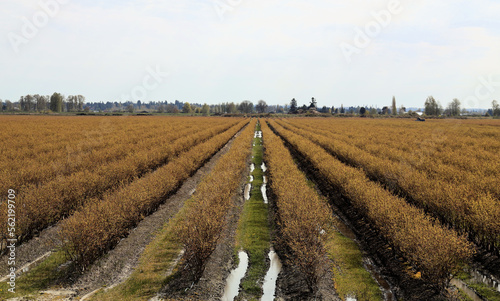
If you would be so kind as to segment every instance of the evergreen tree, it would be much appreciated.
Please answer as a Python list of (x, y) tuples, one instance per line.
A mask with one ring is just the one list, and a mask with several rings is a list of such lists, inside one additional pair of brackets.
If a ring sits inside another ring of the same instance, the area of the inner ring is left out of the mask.
[(395, 96), (393, 96), (392, 103), (392, 115), (397, 115), (397, 111), (396, 102)]
[(309, 109), (316, 109), (317, 107), (317, 102), (314, 97), (312, 97), (310, 107), (309, 105)]
[(297, 102), (294, 97), (291, 101), (290, 108), (289, 112), (292, 113), (296, 113), (298, 108), (297, 107)]

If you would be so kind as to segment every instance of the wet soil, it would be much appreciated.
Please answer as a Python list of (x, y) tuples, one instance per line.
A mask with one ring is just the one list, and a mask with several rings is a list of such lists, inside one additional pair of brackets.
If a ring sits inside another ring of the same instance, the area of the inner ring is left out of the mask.
[(357, 212), (348, 199), (343, 196), (339, 191), (323, 178), (317, 169), (289, 143), (270, 126), (275, 133), (282, 138), (285, 144), (296, 160), (301, 170), (313, 181), (324, 196), (326, 196), (331, 203), (334, 210), (341, 218), (343, 222), (349, 226), (355, 235), (363, 252), (365, 252), (372, 261), (381, 275), (391, 286), (396, 299), (413, 300), (442, 300), (444, 296), (431, 284), (426, 283), (419, 279), (414, 279), (407, 272), (404, 258), (393, 248), (388, 243), (382, 235), (377, 230), (372, 228), (370, 224), (362, 215)]
[[(72, 273), (69, 279), (65, 279), (64, 287), (71, 291), (76, 292), (76, 296), (83, 296), (104, 286), (109, 287), (124, 281), (132, 272), (137, 265), (141, 254), (145, 248), (153, 239), (156, 232), (181, 209), (187, 199), (192, 195), (204, 176), (210, 172), (220, 158), (229, 150), (231, 145), (240, 130), (227, 144), (181, 185), (176, 192), (157, 208), (155, 212), (144, 219), (113, 249), (95, 263), (82, 274)], [(16, 251), (19, 265), (28, 263), (38, 257), (60, 246), (61, 242), (57, 238), (58, 224), (43, 231), (36, 237), (19, 246)], [(7, 259), (2, 257), (0, 263)]]
[[(179, 291), (177, 285), (169, 285), (161, 290), (158, 296), (158, 300), (168, 299), (169, 300), (220, 300), (223, 296), (226, 280), (230, 273), (236, 266), (234, 262), (234, 249), (236, 233), (238, 223), (245, 201), (244, 196), (244, 192), (250, 168), (248, 167), (241, 173), (240, 185), (232, 199), (233, 205), (226, 217), (226, 224), (217, 246), (215, 250), (209, 258), (201, 278), (197, 283), (193, 283), (186, 289)], [(246, 167), (251, 165), (251, 156), (248, 157)], [(179, 282), (185, 281), (181, 278), (174, 281)], [(187, 286), (184, 282), (183, 286)]]
[(302, 300), (306, 301), (319, 300), (331, 301), (341, 300), (336, 293), (334, 287), (332, 271), (325, 267), (324, 273), (318, 285), (318, 291), (313, 294), (310, 292), (307, 284), (303, 276), (291, 265), (287, 259), (290, 253), (285, 246), (279, 239), (279, 226), (276, 222), (277, 218), (276, 196), (271, 188), (272, 186), (272, 178), (267, 179), (267, 196), (269, 201), (270, 211), (269, 216), (272, 227), (271, 237), (273, 238), (272, 244), (282, 263), (282, 268), (277, 280), (276, 287), (275, 300), (281, 301), (286, 300)]

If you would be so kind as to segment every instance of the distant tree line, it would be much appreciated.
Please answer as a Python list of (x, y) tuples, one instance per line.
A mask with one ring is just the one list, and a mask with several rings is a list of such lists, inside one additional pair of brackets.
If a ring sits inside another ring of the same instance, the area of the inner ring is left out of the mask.
[(11, 102), (10, 100), (2, 101), (2, 111), (10, 111), (33, 112), (43, 112), (47, 111), (58, 112), (77, 112), (84, 111), (85, 97), (81, 95), (70, 95), (66, 97), (59, 93), (56, 92), (50, 96), (49, 95), (29, 94), (25, 96), (21, 96), (17, 102)]
[[(455, 98), (448, 104), (446, 108), (443, 108), (439, 102), (435, 100), (433, 96), (429, 96), (426, 100), (424, 105), (425, 107), (424, 111), (426, 116), (459, 116), (467, 114), (469, 112), (465, 109), (461, 109), (461, 103), (459, 99)], [(488, 110), (486, 114), (490, 116), (500, 116), (500, 108), (497, 101), (493, 99), (492, 104), (492, 108)]]
[(317, 100), (313, 97), (309, 104), (303, 104), (302, 106), (298, 106), (297, 100), (294, 98), (291, 100), (289, 109), (286, 113), (291, 114), (317, 113), (332, 114), (341, 114), (364, 115), (391, 114), (395, 115), (398, 114), (403, 114), (406, 112), (406, 108), (402, 107), (398, 110), (396, 106), (395, 98), (393, 96), (393, 102), (392, 109), (388, 107), (379, 108), (370, 106), (353, 106), (345, 107), (342, 103), (340, 107), (330, 106), (324, 106), (320, 108), (317, 105)]
[[(37, 94), (23, 96), (16, 102), (0, 100), (2, 111), (12, 112), (16, 111), (25, 112), (103, 112), (125, 112), (132, 113), (137, 112), (178, 114), (179, 113), (208, 116), (209, 115), (238, 114), (266, 113), (311, 114), (321, 113), (326, 114), (344, 114), (365, 116), (372, 115), (395, 115), (414, 114), (411, 110), (407, 112), (406, 107), (402, 106), (398, 108), (396, 104), (396, 99), (393, 95), (391, 106), (385, 106), (381, 108), (370, 106), (344, 106), (343, 103), (340, 107), (330, 106), (318, 107), (316, 99), (312, 97), (310, 102), (299, 106), (295, 98), (285, 105), (268, 105), (265, 100), (260, 100), (255, 104), (249, 100), (245, 100), (239, 103), (231, 102), (225, 102), (210, 105), (206, 104), (184, 102), (177, 100), (172, 102), (164, 101), (157, 101), (145, 103), (140, 100), (136, 102), (85, 102), (85, 97), (81, 95), (70, 95), (66, 97), (59, 93), (55, 93), (50, 96)], [(466, 110), (461, 108), (461, 102), (455, 98), (445, 108), (432, 96), (428, 96), (424, 104), (424, 109), (409, 108), (423, 113), (427, 116), (458, 116), (470, 113)], [(497, 101), (493, 100), (491, 109), (488, 109), (486, 114), (490, 116), (500, 116), (500, 107)]]
[(176, 114), (180, 113), (189, 114), (200, 114), (205, 116), (210, 115), (235, 114), (270, 113), (284, 113), (286, 106), (272, 105), (268, 105), (264, 100), (260, 100), (255, 104), (249, 100), (245, 100), (240, 103), (230, 102), (225, 102), (211, 105), (196, 103), (184, 102), (177, 100), (173, 102), (163, 101), (143, 103), (140, 100), (136, 102), (90, 102), (86, 104), (88, 110), (98, 112), (127, 112), (131, 113), (135, 112), (162, 113)]
[[(305, 104), (299, 107), (296, 99), (294, 97), (290, 102), (290, 108), (287, 113), (292, 114), (317, 113), (343, 114), (358, 115), (364, 116), (369, 115), (403, 115), (408, 114), (412, 116), (415, 112), (408, 110), (404, 105), (398, 108), (396, 104), (396, 99), (393, 95), (391, 106), (385, 106), (380, 109), (380, 108), (370, 106), (356, 106), (344, 107), (343, 103), (340, 107), (331, 107), (323, 106), (322, 108), (318, 108), (315, 98), (312, 99), (309, 105)], [(470, 111), (461, 108), (461, 104), (460, 100), (456, 98), (451, 101), (446, 108), (443, 108), (439, 102), (435, 100), (433, 96), (429, 96), (425, 102), (423, 112), (419, 109), (416, 109), (416, 112), (426, 113), (424, 114), (428, 116), (459, 116), (467, 114), (470, 114)], [(500, 106), (495, 99), (492, 103), (492, 108), (486, 112), (491, 116), (500, 116)]]

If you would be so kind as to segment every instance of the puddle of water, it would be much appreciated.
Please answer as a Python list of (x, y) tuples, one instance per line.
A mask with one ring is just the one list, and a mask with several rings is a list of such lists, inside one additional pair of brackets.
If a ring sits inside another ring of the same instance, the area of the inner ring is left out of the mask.
[(268, 255), (270, 259), (270, 267), (268, 271), (265, 276), (263, 286), (263, 295), (260, 301), (273, 301), (275, 296), (276, 284), (277, 279), (282, 267), (281, 261), (278, 256), (274, 250), (270, 250)]
[(356, 301), (358, 300), (354, 297), (346, 296), (346, 301)]
[(245, 200), (249, 200), (250, 198), (251, 185), (250, 183), (245, 186), (244, 196)]
[(256, 131), (254, 137), (255, 138), (262, 138), (262, 132), (260, 131)]
[(239, 264), (236, 269), (232, 270), (230, 274), (226, 280), (226, 286), (224, 290), (224, 294), (220, 301), (233, 301), (236, 296), (238, 295), (239, 291), (239, 287), (241, 280), (244, 276), (248, 267), (248, 257), (247, 252), (241, 251), (238, 253), (239, 259)]
[(449, 283), (460, 289), (465, 293), (466, 293), (468, 297), (469, 297), (474, 301), (482, 301), (483, 299), (481, 298), (471, 289), (462, 281), (454, 278)]
[(255, 169), (255, 165), (252, 163), (250, 166), (250, 172), (253, 172)]
[(338, 231), (343, 235), (353, 240), (357, 239), (356, 238), (356, 236), (352, 230), (344, 223), (342, 221), (338, 216), (335, 220), (335, 226)]
[(267, 180), (266, 176), (263, 176), (263, 183), (267, 184)]
[(265, 172), (266, 172), (267, 169), (265, 163), (263, 162), (261, 166), (262, 171)]
[(393, 301), (394, 299), (394, 295), (389, 284), (378, 272), (373, 264), (373, 262), (368, 258), (364, 258), (364, 264), (366, 268), (375, 279), (379, 286), (383, 294), (384, 298), (385, 301)]
[(499, 280), (492, 276), (488, 276), (481, 273), (481, 272), (477, 270), (473, 270), (469, 272), (472, 277), (472, 281), (476, 283), (482, 283), (490, 287), (499, 292), (500, 292), (500, 285)]
[(261, 187), (261, 191), (264, 201), (265, 204), (268, 204), (268, 200), (266, 192), (266, 186), (268, 185), (264, 184)]
[(250, 177), (250, 182), (253, 182), (254, 178), (251, 174)]

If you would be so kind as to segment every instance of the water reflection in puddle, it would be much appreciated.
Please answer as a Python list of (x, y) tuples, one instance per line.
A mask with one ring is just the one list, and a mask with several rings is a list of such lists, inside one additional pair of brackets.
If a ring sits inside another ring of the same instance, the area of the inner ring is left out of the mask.
[(261, 191), (264, 202), (266, 205), (268, 202), (268, 200), (266, 192), (266, 186), (268, 185), (264, 184), (261, 187)]
[(263, 286), (263, 295), (260, 301), (273, 301), (275, 296), (276, 286), (276, 282), (279, 274), (281, 270), (282, 266), (281, 262), (278, 256), (274, 250), (271, 250), (268, 255), (270, 259), (270, 267), (268, 271), (265, 276)]
[(245, 200), (249, 200), (250, 198), (251, 185), (250, 183), (245, 186), (244, 195)]
[(477, 270), (473, 270), (469, 272), (472, 277), (472, 281), (476, 283), (482, 283), (492, 288), (498, 292), (500, 292), (500, 285), (499, 280), (492, 276), (487, 276), (483, 274)]
[(263, 172), (266, 172), (267, 169), (265, 163), (262, 163), (261, 168)]
[(241, 251), (238, 253), (239, 259), (239, 264), (236, 269), (232, 270), (230, 274), (226, 280), (226, 285), (223, 297), (220, 299), (223, 301), (233, 301), (236, 296), (238, 295), (239, 291), (239, 287), (241, 280), (244, 276), (248, 267), (248, 257), (247, 252)]
[(250, 166), (250, 172), (253, 172), (255, 168), (255, 165), (252, 163)]
[[(370, 258), (365, 258), (363, 259), (365, 268), (366, 268), (375, 279), (379, 286), (383, 294), (384, 298), (385, 301), (392, 301), (395, 299), (390, 284), (380, 275), (375, 266)], [(355, 300), (357, 299), (352, 299)]]
[(249, 182), (253, 182), (254, 179), (253, 175), (250, 175), (250, 179)]

